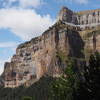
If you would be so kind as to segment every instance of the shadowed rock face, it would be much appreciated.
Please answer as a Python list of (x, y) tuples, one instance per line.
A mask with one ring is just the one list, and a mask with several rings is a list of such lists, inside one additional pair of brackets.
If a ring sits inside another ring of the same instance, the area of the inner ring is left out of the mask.
[(76, 57), (79, 58), (83, 57), (81, 50), (83, 50), (84, 45), (82, 40), (79, 34), (76, 29), (78, 28), (70, 26), (69, 26), (61, 22), (59, 22), (57, 23), (45, 32), (44, 32), (42, 36), (32, 39), (32, 40), (18, 46), (17, 51), (16, 49), (16, 54), (12, 57), (11, 62), (5, 64), (5, 67), (4, 72), (5, 78), (10, 74), (8, 73), (16, 72), (17, 74), (22, 73), (26, 73), (24, 72), (28, 71), (31, 73), (36, 75), (36, 79), (38, 79), (43, 76), (46, 75), (55, 76), (53, 77), (58, 76), (62, 73), (64, 68), (67, 66), (66, 64), (68, 56), (72, 57)]

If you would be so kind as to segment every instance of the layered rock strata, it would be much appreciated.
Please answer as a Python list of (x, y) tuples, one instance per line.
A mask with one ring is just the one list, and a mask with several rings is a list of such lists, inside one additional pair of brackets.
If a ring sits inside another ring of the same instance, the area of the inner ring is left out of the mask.
[[(49, 75), (55, 77), (55, 76), (57, 77), (62, 74), (62, 73), (64, 69), (67, 65), (66, 63), (68, 59), (68, 56), (76, 58), (80, 58), (83, 57), (82, 51), (83, 49), (84, 44), (78, 32), (76, 27), (73, 27), (65, 24), (61, 22), (59, 22), (57, 23), (49, 29), (43, 33), (43, 35), (39, 37), (37, 37), (23, 44), (19, 45), (16, 51), (16, 54), (12, 57), (11, 62), (9, 62), (5, 64), (4, 73), (6, 88), (8, 83), (8, 87), (10, 87), (13, 83), (14, 85), (14, 87), (18, 87), (19, 85), (23, 84), (23, 81), (26, 82), (23, 79), (24, 75), (26, 72), (30, 73), (30, 76), (35, 76), (35, 80), (36, 78), (37, 80), (41, 77), (45, 75)], [(11, 81), (15, 79), (15, 83), (11, 82)], [(18, 79), (16, 85), (16, 78)], [(21, 78), (22, 82), (18, 80), (20, 80)], [(21, 76), (22, 78), (18, 77)]]
[(93, 24), (95, 25), (96, 24), (100, 24), (100, 9), (86, 11), (74, 12), (70, 10), (66, 7), (63, 7), (58, 15), (57, 20), (61, 20), (65, 22), (72, 23), (76, 25), (87, 25), (90, 24), (88, 25)]
[[(90, 54), (96, 51), (100, 51), (100, 26), (96, 26), (100, 24), (100, 10), (85, 11), (76, 13), (72, 11), (65, 7), (63, 7), (58, 16), (57, 21), (54, 25), (44, 32), (41, 36), (34, 38), (29, 41), (18, 46), (18, 47), (16, 50), (16, 54), (11, 58), (11, 62), (6, 62), (5, 65), (3, 75), (2, 73), (4, 85), (6, 87), (10, 87), (12, 88), (17, 87), (24, 84), (28, 86), (32, 84), (38, 80), (43, 76), (47, 76), (58, 77), (62, 74), (64, 70), (67, 66), (67, 61), (68, 63), (69, 58), (71, 58), (75, 59), (78, 69), (81, 70), (80, 65), (85, 59), (84, 58), (84, 54), (87, 61), (87, 58), (88, 60)], [(83, 30), (82, 27), (85, 26), (85, 27)], [(87, 26), (91, 28), (86, 28)]]

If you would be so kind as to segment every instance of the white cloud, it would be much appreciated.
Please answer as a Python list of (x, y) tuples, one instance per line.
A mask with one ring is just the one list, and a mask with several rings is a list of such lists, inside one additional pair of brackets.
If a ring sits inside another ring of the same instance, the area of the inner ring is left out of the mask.
[(75, 2), (79, 4), (88, 4), (89, 0), (61, 0), (59, 1), (64, 1), (74, 3)]
[(0, 76), (2, 74), (4, 67), (3, 68), (4, 64), (5, 61), (0, 60)]
[(87, 4), (88, 2), (88, 0), (76, 0), (77, 3), (83, 4)]
[(37, 7), (41, 4), (41, 0), (19, 0), (19, 2), (20, 6), (24, 8), (29, 7)]
[(44, 31), (51, 25), (55, 22), (51, 19), (50, 15), (40, 16), (42, 15), (37, 14), (34, 10), (30, 9), (22, 9), (10, 8), (8, 9), (0, 9), (0, 28), (8, 28), (16, 35), (20, 37), (24, 40), (28, 40), (34, 37), (39, 35)]
[(10, 62), (10, 59), (12, 58), (7, 58), (9, 59), (0, 59), (0, 76), (4, 70), (4, 66), (5, 62)]
[[(0, 42), (0, 48), (3, 48), (2, 55), (4, 56), (8, 54), (10, 53), (9, 52), (13, 52), (12, 53), (12, 54), (16, 52), (16, 48), (19, 43), (15, 42)], [(11, 56), (3, 57), (1, 55), (0, 60), (0, 76), (4, 70), (4, 66), (5, 62), (10, 62), (11, 60)], [(8, 49), (9, 47), (11, 49)], [(10, 51), (8, 52), (7, 49), (8, 50)]]
[(19, 44), (18, 43), (12, 42), (0, 42), (0, 48), (7, 48), (12, 47), (10, 48), (15, 47)]
[(17, 7), (21, 7), (25, 8), (30, 7), (34, 7), (35, 8), (39, 6), (43, 3), (42, 0), (5, 0), (3, 3), (3, 4), (6, 8), (9, 7), (16, 6), (12, 4), (15, 3), (17, 4)]
[[(7, 55), (8, 53), (8, 51), (6, 49), (10, 50), (8, 49), (9, 47), (12, 52), (15, 52), (15, 49), (19, 43), (13, 42), (0, 42), (0, 48), (4, 48), (3, 53), (2, 51), (2, 55)], [(5, 62), (10, 62), (11, 58), (12, 57), (5, 57), (7, 58), (1, 57), (0, 58), (0, 76), (4, 70), (4, 66)]]

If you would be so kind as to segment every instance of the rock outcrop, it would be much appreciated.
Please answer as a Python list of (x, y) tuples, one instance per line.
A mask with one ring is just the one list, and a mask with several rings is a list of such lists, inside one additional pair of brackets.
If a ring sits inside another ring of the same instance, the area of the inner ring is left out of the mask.
[(57, 21), (60, 21), (58, 20), (65, 22), (72, 23), (77, 25), (78, 23), (77, 14), (76, 14), (72, 11), (66, 7), (63, 7), (60, 11), (57, 18)]
[(100, 26), (98, 27), (97, 27), (89, 29), (86, 30), (86, 29), (82, 31), (80, 31), (80, 34), (84, 42), (85, 46), (84, 45), (84, 50), (86, 57), (86, 59), (89, 59), (89, 56), (93, 53), (97, 51), (100, 52)]
[(83, 11), (78, 12), (74, 12), (70, 10), (66, 7), (63, 7), (60, 12), (58, 16), (57, 20), (61, 20), (65, 22), (72, 23), (76, 25), (81, 25), (96, 24), (100, 24), (100, 9), (95, 10)]
[(100, 24), (100, 9), (96, 9), (98, 10), (93, 10), (89, 11), (91, 10), (87, 11), (80, 12), (76, 13), (78, 14), (78, 21), (79, 25), (93, 24)]
[[(84, 56), (83, 55), (81, 51), (83, 50), (84, 44), (78, 32), (76, 27), (73, 27), (65, 24), (61, 22), (57, 22), (57, 23), (45, 32), (44, 32), (42, 36), (34, 38), (34, 39), (23, 44), (19, 45), (16, 51), (16, 54), (12, 57), (11, 62), (5, 64), (4, 72), (5, 80), (5, 87), (12, 87), (12, 84), (14, 84), (13, 88), (14, 87), (20, 86), (24, 82), (28, 82), (23, 79), (25, 73), (27, 72), (31, 74), (30, 76), (35, 76), (34, 78), (38, 80), (41, 77), (45, 75), (49, 75), (55, 77), (56, 75), (56, 77), (60, 75), (66, 67), (67, 65), (66, 63), (68, 59), (68, 56), (76, 58), (80, 58)], [(11, 81), (14, 79), (15, 79), (15, 83)], [(22, 79), (21, 80), (21, 81), (18, 80)], [(17, 84), (16, 82), (17, 80)], [(23, 78), (20, 78), (21, 77)]]

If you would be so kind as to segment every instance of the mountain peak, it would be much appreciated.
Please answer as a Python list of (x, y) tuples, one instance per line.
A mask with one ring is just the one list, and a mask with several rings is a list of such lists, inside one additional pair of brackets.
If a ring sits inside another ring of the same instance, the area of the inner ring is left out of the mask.
[(70, 23), (72, 18), (70, 18), (73, 14), (73, 12), (69, 9), (67, 7), (63, 6), (58, 15), (57, 19), (59, 22), (59, 20), (63, 21), (68, 22)]
[(62, 7), (62, 8), (59, 13), (57, 19), (58, 22), (59, 20), (64, 22), (71, 23), (75, 25), (83, 25), (87, 26), (88, 24), (88, 26), (95, 25), (93, 26), (100, 24), (100, 9), (92, 10), (83, 11), (77, 12), (76, 13), (66, 7)]

